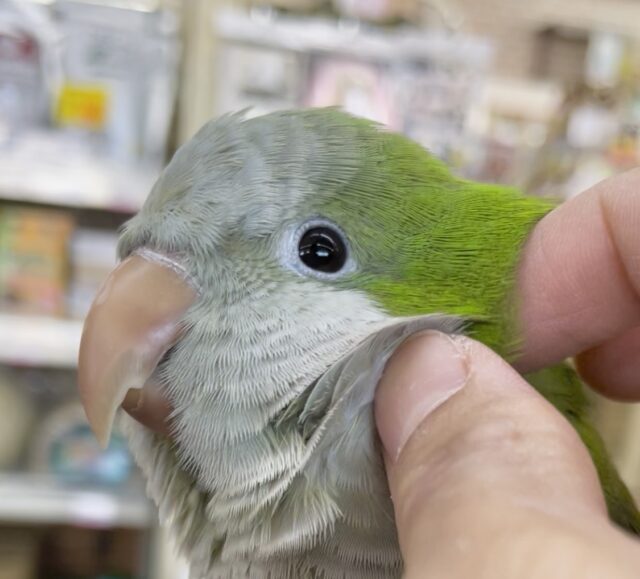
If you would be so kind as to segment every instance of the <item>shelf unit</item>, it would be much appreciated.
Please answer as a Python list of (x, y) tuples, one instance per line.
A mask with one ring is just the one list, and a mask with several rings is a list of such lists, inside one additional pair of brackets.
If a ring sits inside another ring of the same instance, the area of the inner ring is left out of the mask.
[(154, 524), (156, 519), (155, 511), (141, 489), (117, 490), (98, 488), (80, 488), (65, 486), (48, 477), (41, 477), (31, 474), (2, 474), (0, 478), (0, 518), (3, 522), (25, 524), (61, 524), (100, 528), (124, 527), (131, 528), (147, 528)]
[[(102, 160), (98, 155), (80, 147), (62, 147), (49, 132), (40, 132), (2, 142), (0, 149), (0, 202), (7, 204), (16, 203), (66, 210), (76, 213), (84, 211), (93, 219), (101, 212), (105, 213), (107, 223), (122, 221), (139, 210), (159, 172), (148, 166), (128, 167), (122, 164)], [(124, 487), (112, 487), (93, 485), (78, 486), (49, 475), (32, 472), (5, 472), (0, 472), (0, 526), (24, 526), (43, 527), (72, 526), (94, 530), (130, 529), (142, 532), (147, 539), (143, 566), (156, 568), (155, 562), (147, 557), (159, 558), (160, 552), (156, 547), (158, 530), (156, 509), (145, 493), (141, 481)], [(82, 320), (61, 318), (0, 310), (0, 364), (12, 367), (69, 370), (76, 368), (83, 324)], [(147, 567), (143, 576), (157, 577), (159, 573), (150, 575)]]
[[(96, 151), (68, 142), (66, 147), (60, 147), (50, 133), (43, 130), (18, 138), (3, 132), (0, 136), (0, 202), (68, 209), (79, 215), (82, 226), (94, 220), (103, 227), (118, 223), (139, 210), (161, 169), (143, 162), (130, 169), (115, 161), (109, 163)], [(151, 557), (142, 575), (153, 579), (187, 579), (186, 567), (175, 556), (165, 532), (159, 529), (155, 506), (146, 497), (143, 488), (75, 487), (61, 484), (51, 477), (37, 474), (0, 472), (0, 525), (77, 525), (88, 528), (126, 527), (148, 532)], [(73, 370), (77, 365), (78, 349), (82, 331), (82, 321), (5, 312), (0, 309), (0, 365), (29, 368)], [(185, 19), (183, 38), (187, 48), (180, 56), (185, 70), (181, 76), (181, 91), (176, 118), (176, 131), (183, 142), (189, 135), (185, 125), (194, 132), (210, 114), (211, 89), (202, 85), (203, 70), (208, 70), (210, 59), (209, 46), (213, 40), (209, 17), (223, 0), (191, 0), (179, 8)], [(158, 133), (158, 123), (153, 123), (153, 132)], [(184, 91), (185, 86), (195, 90)]]
[(441, 61), (463, 61), (484, 63), (491, 55), (491, 46), (481, 39), (467, 36), (452, 41), (451, 35), (444, 31), (440, 33), (432, 31), (428, 34), (408, 28), (402, 28), (397, 31), (379, 31), (355, 24), (343, 23), (337, 26), (333, 20), (317, 18), (312, 19), (290, 16), (273, 19), (268, 11), (253, 10), (250, 16), (237, 9), (224, 9), (215, 14), (212, 27), (220, 40), (305, 53), (324, 53), (350, 55), (363, 59), (386, 61), (393, 59), (437, 59)]
[(82, 329), (82, 322), (77, 320), (69, 320), (36, 316), (0, 313), (0, 363), (10, 365), (48, 367), (53, 368), (74, 368), (77, 364), (77, 359)]
[(0, 150), (0, 199), (6, 200), (76, 208), (104, 210), (116, 213), (134, 213), (139, 210), (159, 171), (148, 168), (129, 168), (102, 161), (94, 155), (81, 151), (72, 150), (71, 154), (54, 141), (35, 137), (4, 145)]

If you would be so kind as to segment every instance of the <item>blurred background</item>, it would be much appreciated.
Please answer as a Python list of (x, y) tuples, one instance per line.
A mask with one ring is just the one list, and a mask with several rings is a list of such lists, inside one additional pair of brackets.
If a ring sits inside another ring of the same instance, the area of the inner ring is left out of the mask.
[[(540, 0), (523, 4), (520, 0), (281, 0), (248, 2), (215, 0), (0, 0), (0, 579), (176, 579), (187, 575), (157, 525), (157, 518), (123, 440), (116, 435), (107, 451), (101, 451), (88, 429), (75, 395), (75, 366), (83, 317), (104, 276), (114, 266), (117, 228), (139, 208), (155, 178), (172, 152), (208, 119), (225, 112), (248, 108), (248, 116), (290, 107), (337, 105), (406, 133), (469, 178), (518, 185), (531, 193), (568, 198), (607, 176), (637, 165), (640, 158), (640, 3), (634, 0)], [(640, 420), (635, 409), (597, 400), (594, 411), (623, 474), (635, 493), (640, 495)]]

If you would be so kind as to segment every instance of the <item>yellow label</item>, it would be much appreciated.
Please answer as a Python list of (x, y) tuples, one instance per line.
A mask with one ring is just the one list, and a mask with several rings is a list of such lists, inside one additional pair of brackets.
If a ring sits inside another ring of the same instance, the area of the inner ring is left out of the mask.
[(56, 122), (61, 125), (80, 127), (95, 130), (100, 130), (104, 128), (107, 118), (109, 94), (103, 86), (93, 85), (65, 84), (60, 92), (56, 114)]

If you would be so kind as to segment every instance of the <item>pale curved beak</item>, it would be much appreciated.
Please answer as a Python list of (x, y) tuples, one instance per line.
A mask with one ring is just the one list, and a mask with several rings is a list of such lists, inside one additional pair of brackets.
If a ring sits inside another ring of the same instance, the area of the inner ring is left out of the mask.
[(95, 299), (85, 322), (80, 346), (78, 376), (80, 396), (89, 422), (100, 443), (105, 447), (108, 443), (116, 413), (130, 389), (142, 389), (165, 354), (177, 340), (182, 330), (181, 322), (185, 314), (197, 297), (197, 291), (179, 265), (168, 258), (148, 250), (143, 250), (122, 262), (110, 275)]

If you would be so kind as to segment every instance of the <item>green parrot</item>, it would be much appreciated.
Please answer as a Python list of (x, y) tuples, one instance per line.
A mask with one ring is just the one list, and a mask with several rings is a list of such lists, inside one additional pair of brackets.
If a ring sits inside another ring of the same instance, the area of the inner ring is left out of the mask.
[[(207, 124), (178, 151), (154, 186), (141, 211), (125, 225), (119, 244), (121, 263), (100, 292), (85, 323), (80, 355), (79, 382), (87, 417), (104, 443), (127, 390), (153, 384), (172, 403), (172, 436), (150, 431), (125, 414), (117, 415), (148, 482), (148, 490), (189, 561), (193, 579), (262, 578), (398, 578), (403, 573), (391, 502), (372, 411), (375, 387), (393, 350), (413, 333), (427, 329), (466, 333), (512, 360), (519, 350), (514, 277), (521, 249), (531, 229), (555, 205), (551, 201), (526, 196), (514, 189), (461, 180), (414, 141), (331, 108), (279, 112), (252, 119), (233, 114)], [(576, 374), (565, 364), (527, 378), (572, 423), (591, 452), (613, 520), (630, 531), (640, 532), (640, 516), (588, 417), (588, 402)]]

